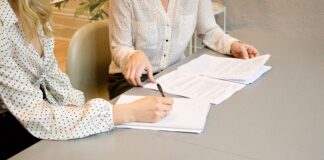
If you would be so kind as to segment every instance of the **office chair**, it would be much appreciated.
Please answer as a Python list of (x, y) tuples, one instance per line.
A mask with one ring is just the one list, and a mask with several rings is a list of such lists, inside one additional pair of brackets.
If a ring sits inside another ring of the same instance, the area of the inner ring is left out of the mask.
[(68, 51), (67, 62), (66, 70), (71, 82), (73, 87), (84, 92), (86, 100), (94, 98), (102, 98), (107, 100), (109, 99), (108, 90), (108, 71), (111, 60), (110, 49), (109, 37), (108, 24), (108, 20), (102, 20), (104, 21), (99, 21), (88, 24), (80, 28), (73, 36), (69, 45)]

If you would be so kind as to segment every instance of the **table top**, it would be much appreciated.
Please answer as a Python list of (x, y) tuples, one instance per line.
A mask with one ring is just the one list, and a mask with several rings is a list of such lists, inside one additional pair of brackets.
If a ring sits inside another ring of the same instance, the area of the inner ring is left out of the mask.
[[(18, 159), (31, 160), (58, 159), (65, 160), (76, 159), (80, 160), (87, 159), (116, 159), (120, 160), (133, 159), (189, 159), (253, 160), (324, 160), (324, 84), (324, 55), (319, 51), (323, 51), (320, 42), (307, 42), (316, 43), (317, 48), (309, 46), (300, 46), (305, 43), (292, 39), (288, 42), (283, 39), (279, 38), (271, 41), (273, 47), (267, 47), (266, 40), (262, 42), (254, 42), (264, 51), (272, 55), (267, 64), (273, 66), (272, 70), (267, 73), (254, 83), (247, 86), (222, 103), (210, 109), (204, 132), (199, 134), (129, 129), (115, 129), (114, 131), (88, 137), (83, 139), (64, 141), (55, 141), (43, 140), (25, 150), (10, 159), (14, 160)], [(127, 93), (138, 95), (159, 95), (159, 92), (140, 88), (133, 88)], [(201, 49), (198, 53), (186, 59), (179, 64), (184, 63), (202, 54), (210, 54), (219, 55), (207, 49)], [(162, 72), (163, 74), (177, 68), (173, 66)], [(313, 48), (312, 53), (306, 52)]]

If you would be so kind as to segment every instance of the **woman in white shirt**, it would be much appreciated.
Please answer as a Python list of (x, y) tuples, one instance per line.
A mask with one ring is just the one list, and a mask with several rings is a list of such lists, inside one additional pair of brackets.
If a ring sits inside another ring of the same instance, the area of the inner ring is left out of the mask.
[(157, 73), (179, 61), (184, 58), (184, 52), (193, 34), (195, 29), (197, 29), (198, 34), (204, 44), (208, 47), (222, 54), (228, 54), (238, 58), (248, 59), (259, 55), (258, 51), (252, 46), (240, 42), (236, 39), (224, 33), (222, 29), (216, 24), (213, 14), (212, 8), (212, 4), (210, 0), (120, 0), (110, 0), (109, 7), (110, 22), (109, 22), (112, 57), (113, 60), (110, 66), (109, 73), (109, 85), (110, 96), (114, 97), (125, 91), (133, 86), (143, 86), (142, 81), (148, 78), (150, 82), (154, 82), (153, 74)]
[(172, 107), (172, 99), (159, 97), (148, 97), (132, 103), (113, 106), (107, 101), (103, 99), (94, 99), (85, 103), (83, 93), (75, 89), (73, 89), (67, 76), (59, 68), (53, 52), (54, 44), (51, 29), (49, 25), (50, 9), (49, 0), (0, 0), (0, 113), (0, 159), (5, 159), (9, 157), (28, 146), (38, 141), (38, 138), (43, 139), (61, 140), (79, 138), (95, 134), (112, 130), (114, 126), (122, 123), (138, 121), (139, 122), (155, 122), (165, 117)]

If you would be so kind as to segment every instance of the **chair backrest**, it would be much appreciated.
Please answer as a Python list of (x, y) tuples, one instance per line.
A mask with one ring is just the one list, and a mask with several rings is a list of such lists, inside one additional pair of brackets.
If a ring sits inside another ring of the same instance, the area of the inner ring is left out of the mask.
[(86, 25), (82, 27), (74, 34), (72, 38), (68, 49), (68, 53), (66, 70), (71, 82), (73, 87), (84, 92), (86, 100), (94, 98), (103, 98), (107, 100), (109, 99), (108, 92), (108, 73), (109, 65), (111, 61), (110, 48), (109, 37), (108, 24), (108, 20), (104, 20), (102, 21), (94, 22)]

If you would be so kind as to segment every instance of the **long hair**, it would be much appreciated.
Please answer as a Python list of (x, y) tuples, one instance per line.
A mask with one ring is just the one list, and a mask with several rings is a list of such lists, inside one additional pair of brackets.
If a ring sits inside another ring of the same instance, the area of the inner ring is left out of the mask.
[(19, 10), (21, 18), (25, 21), (30, 32), (27, 36), (27, 41), (34, 39), (32, 38), (38, 35), (38, 28), (41, 27), (45, 36), (50, 36), (52, 35), (52, 31), (50, 27), (50, 22), (51, 10), (50, 1), (48, 0), (16, 0), (18, 3)]

